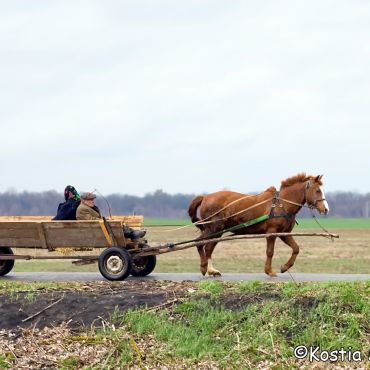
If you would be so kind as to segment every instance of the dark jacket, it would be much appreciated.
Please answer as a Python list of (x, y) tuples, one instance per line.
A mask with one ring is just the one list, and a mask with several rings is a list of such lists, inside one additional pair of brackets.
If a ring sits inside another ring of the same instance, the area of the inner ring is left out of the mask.
[(70, 199), (63, 203), (60, 203), (57, 210), (57, 215), (51, 220), (76, 220), (76, 213), (77, 209), (80, 204), (80, 201), (76, 201), (72, 199)]

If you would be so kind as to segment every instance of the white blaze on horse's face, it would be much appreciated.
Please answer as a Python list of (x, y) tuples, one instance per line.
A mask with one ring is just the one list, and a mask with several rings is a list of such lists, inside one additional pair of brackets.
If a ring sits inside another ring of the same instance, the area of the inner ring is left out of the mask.
[(325, 195), (324, 191), (322, 187), (323, 186), (320, 186), (320, 190), (322, 194), (322, 199), (324, 199), (323, 202), (325, 210), (324, 209), (324, 214), (328, 214), (330, 209), (328, 204), (325, 198), (326, 198)]

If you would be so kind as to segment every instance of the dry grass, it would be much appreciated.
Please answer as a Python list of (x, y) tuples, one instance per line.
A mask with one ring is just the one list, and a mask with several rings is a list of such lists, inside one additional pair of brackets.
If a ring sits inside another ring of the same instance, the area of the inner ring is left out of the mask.
[[(329, 231), (340, 234), (340, 238), (332, 241), (322, 237), (297, 237), (296, 239), (301, 248), (296, 264), (291, 270), (295, 272), (369, 273), (370, 273), (370, 229), (340, 229)], [(252, 240), (236, 241), (221, 243), (217, 246), (213, 255), (214, 266), (222, 272), (263, 272), (266, 244), (263, 238)], [(192, 248), (187, 250), (164, 254), (158, 257), (156, 272), (199, 272), (199, 257), (196, 249)], [(195, 227), (190, 227), (176, 230), (176, 227), (148, 227), (147, 236), (150, 245), (162, 243), (192, 239), (199, 235)], [(15, 271), (97, 271), (97, 265), (80, 266), (72, 267), (70, 261), (52, 261), (17, 261)], [(273, 267), (278, 271), (281, 264), (285, 263), (291, 254), (291, 249), (278, 239), (276, 244), (273, 262)], [(19, 254), (31, 253), (35, 254), (34, 250), (17, 249)], [(305, 229), (304, 232), (321, 232), (317, 229), (312, 230)], [(38, 255), (45, 255), (45, 251), (37, 250)], [(296, 227), (296, 232), (303, 231)], [(96, 252), (84, 252), (90, 254)]]
[[(343, 229), (341, 230), (331, 230), (331, 232), (340, 234), (340, 238), (333, 241), (322, 237), (297, 237), (296, 239), (301, 248), (295, 265), (291, 270), (297, 272), (315, 272), (370, 273), (370, 229)], [(231, 242), (219, 243), (214, 251), (213, 258), (214, 266), (224, 272), (263, 272), (265, 256), (266, 243), (264, 239), (237, 240)], [(158, 267), (155, 271), (198, 271), (199, 259), (196, 248), (162, 255), (158, 258)], [(199, 235), (191, 228), (165, 233), (153, 227), (150, 231), (150, 240), (154, 242), (189, 239)], [(276, 271), (288, 259), (291, 253), (291, 249), (281, 241), (277, 239), (273, 264)], [(318, 230), (304, 230), (304, 232), (321, 232)]]

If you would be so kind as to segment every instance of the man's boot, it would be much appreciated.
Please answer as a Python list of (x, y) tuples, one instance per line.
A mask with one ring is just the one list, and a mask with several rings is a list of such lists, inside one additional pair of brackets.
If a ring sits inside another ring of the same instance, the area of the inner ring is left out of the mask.
[(145, 236), (146, 232), (145, 230), (135, 230), (125, 225), (124, 228), (124, 236), (133, 240), (139, 239)]

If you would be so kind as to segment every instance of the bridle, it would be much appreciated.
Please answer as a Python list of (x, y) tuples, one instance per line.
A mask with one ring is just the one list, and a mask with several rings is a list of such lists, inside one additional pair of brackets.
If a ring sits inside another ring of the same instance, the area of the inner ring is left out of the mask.
[(280, 197), (280, 192), (276, 191), (273, 201), (272, 208), (276, 207), (276, 201), (280, 203), (280, 207), (284, 207), (283, 206), (280, 202), (281, 201), (301, 207), (305, 207), (311, 209), (317, 209), (317, 202), (322, 201), (326, 201), (326, 199), (324, 198), (320, 198), (316, 199), (312, 202), (308, 202), (307, 197), (308, 190), (313, 186), (311, 179), (306, 182), (304, 196), (305, 198), (304, 203), (299, 203)]
[(309, 203), (308, 201), (307, 194), (308, 190), (312, 187), (312, 182), (313, 181), (309, 180), (306, 182), (305, 191), (305, 200), (307, 204), (307, 207), (311, 209), (317, 209), (317, 202), (324, 201), (326, 201), (326, 198), (320, 198), (316, 199), (312, 202)]

